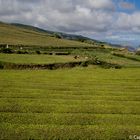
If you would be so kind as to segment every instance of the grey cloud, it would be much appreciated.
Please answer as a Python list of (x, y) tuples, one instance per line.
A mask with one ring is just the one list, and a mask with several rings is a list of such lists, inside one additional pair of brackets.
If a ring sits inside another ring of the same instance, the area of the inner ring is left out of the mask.
[(25, 3), (20, 4), (17, 0), (11, 0), (13, 1), (9, 0), (0, 0), (0, 15), (5, 16), (10, 16), (19, 15), (21, 13), (26, 12), (30, 12), (31, 11), (31, 7), (28, 5), (23, 4)]
[[(107, 10), (109, 9), (111, 5), (112, 7), (114, 6), (112, 2), (109, 0), (98, 0), (98, 2), (96, 1), (93, 3), (93, 1), (89, 0), (85, 1), (74, 0), (76, 1), (70, 0), (66, 0), (64, 3), (63, 2), (65, 0), (59, 0), (60, 4), (60, 5), (59, 7), (56, 0), (53, 1), (47, 0), (44, 6), (47, 9), (42, 11), (42, 13), (46, 13), (45, 12), (48, 14), (43, 14), (46, 19), (48, 19), (48, 23), (57, 28), (58, 26), (58, 29), (66, 29), (63, 31), (77, 31), (90, 30), (105, 31), (107, 28), (109, 23), (110, 23), (112, 17), (111, 14), (111, 12)], [(109, 6), (107, 8), (107, 4), (105, 2), (105, 1), (107, 2), (108, 1)], [(91, 5), (91, 2), (92, 2), (92, 4), (96, 4), (95, 5)], [(103, 1), (104, 1), (104, 3), (100, 2)], [(62, 3), (64, 4), (61, 5), (61, 2)], [(45, 8), (41, 8), (41, 9), (45, 9)]]
[[(118, 31), (124, 32), (128, 32), (139, 33), (140, 25), (140, 19), (137, 17), (140, 17), (140, 12), (137, 12), (130, 14), (118, 11), (116, 11), (117, 8), (115, 0), (0, 0), (0, 20), (2, 20), (8, 22), (19, 22), (21, 23), (33, 25), (51, 30), (55, 30), (59, 31), (68, 32), (78, 33), (93, 34), (102, 37), (102, 35), (105, 36), (112, 32), (114, 33)], [(119, 5), (123, 8), (128, 9), (133, 8), (133, 4), (129, 3), (122, 3), (122, 1), (120, 1)]]
[(133, 29), (137, 29), (138, 30), (140, 26), (140, 19), (137, 17), (140, 17), (140, 12), (135, 12), (131, 14), (121, 13), (119, 14), (117, 19), (115, 25), (116, 30), (120, 30), (118, 29), (123, 30), (128, 32), (131, 31), (137, 31)]

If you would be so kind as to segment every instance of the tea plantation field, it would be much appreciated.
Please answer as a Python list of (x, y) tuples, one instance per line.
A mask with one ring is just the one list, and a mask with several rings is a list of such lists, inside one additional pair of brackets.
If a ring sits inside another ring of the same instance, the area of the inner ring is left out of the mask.
[(140, 68), (109, 69), (103, 69), (96, 66), (91, 66), (86, 68), (79, 67), (72, 69), (61, 69), (52, 71), (46, 70), (38, 70), (34, 71), (28, 70), (0, 70), (0, 139), (106, 139), (112, 140), (117, 139), (129, 139), (129, 135), (140, 135)]

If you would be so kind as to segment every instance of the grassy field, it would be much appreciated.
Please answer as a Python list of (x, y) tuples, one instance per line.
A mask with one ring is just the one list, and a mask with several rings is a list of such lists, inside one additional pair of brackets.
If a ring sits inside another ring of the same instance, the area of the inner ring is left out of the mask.
[(74, 47), (83, 46), (92, 46), (88, 44), (87, 43), (83, 43), (76, 41), (72, 41), (64, 39), (58, 39), (54, 37), (51, 37), (49, 34), (45, 33), (38, 32), (31, 30), (25, 29), (18, 27), (10, 25), (11, 24), (0, 23), (0, 44), (3, 43), (15, 45), (21, 44), (24, 45), (32, 45), (49, 46), (56, 46), (54, 47), (61, 46), (76, 46)]
[(36, 70), (38, 71), (21, 70), (23, 71), (15, 70), (1, 70), (0, 73), (0, 139), (108, 139), (112, 140), (117, 139), (129, 139), (129, 135), (140, 135), (140, 68), (127, 68), (118, 70), (112, 69), (104, 69), (93, 67), (89, 67), (87, 68), (79, 68), (50, 71)]
[(120, 57), (120, 56), (113, 55), (112, 51), (108, 49), (103, 49), (97, 48), (97, 49), (90, 51), (82, 51), (82, 52), (78, 50), (74, 53), (76, 53), (83, 56), (88, 56), (90, 58), (95, 58), (95, 57), (102, 61), (105, 61), (109, 63), (118, 64), (124, 67), (140, 67), (140, 57), (139, 55), (135, 55), (134, 53), (131, 54), (130, 52), (122, 53), (123, 52), (119, 52), (117, 51), (119, 50), (113, 51), (117, 53), (121, 53), (125, 56), (124, 57)]
[(101, 52), (103, 53), (99, 53), (95, 54), (100, 58), (98, 59), (103, 60), (110, 63), (114, 63), (119, 64), (125, 67), (140, 67), (140, 60), (140, 56), (132, 55), (128, 55), (129, 56), (133, 58), (137, 58), (139, 61), (128, 59), (126, 54), (126, 57), (121, 57), (115, 56), (110, 53), (105, 53)]
[(138, 60), (132, 60), (124, 57), (120, 57), (113, 55), (109, 52), (104, 52), (101, 50), (94, 50), (96, 51), (87, 52), (83, 54), (80, 52), (79, 51), (80, 58), (76, 59), (74, 59), (74, 56), (77, 54), (63, 56), (61, 55), (46, 55), (40, 54), (42, 55), (32, 54), (4, 54), (0, 53), (0, 61), (5, 62), (17, 63), (22, 64), (42, 64), (59, 63), (69, 62), (82, 61), (86, 61), (85, 56), (87, 56), (90, 58), (88, 59), (95, 58), (95, 57), (102, 61), (104, 61), (115, 64), (118, 64), (124, 67), (140, 67), (140, 56), (134, 55), (126, 55), (126, 57), (128, 57), (133, 58)]
[(70, 55), (66, 56), (52, 55), (37, 55), (33, 54), (35, 55), (31, 54), (33, 55), (25, 54), (0, 54), (0, 61), (5, 62), (17, 63), (24, 64), (43, 64), (58, 63), (69, 62), (80, 61), (84, 60), (84, 58), (74, 59), (74, 56)]

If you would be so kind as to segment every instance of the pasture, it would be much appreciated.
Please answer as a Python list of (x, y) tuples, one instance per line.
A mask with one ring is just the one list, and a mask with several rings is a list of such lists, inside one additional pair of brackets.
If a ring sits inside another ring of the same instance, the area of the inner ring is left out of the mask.
[(79, 67), (72, 69), (63, 69), (51, 71), (47, 70), (46, 71), (42, 70), (31, 71), (27, 70), (1, 70), (0, 73), (0, 139), (111, 139), (109, 140), (118, 139), (129, 139), (129, 135), (140, 135), (140, 68), (125, 68), (117, 70), (115, 69), (104, 69), (93, 66), (85, 68)]
[[(123, 67), (130, 67), (134, 68), (135, 67), (140, 68), (140, 56), (136, 55), (125, 54), (125, 56), (123, 57), (113, 55), (110, 51), (103, 50), (97, 49), (98, 50), (90, 51), (92, 52), (86, 51), (81, 52), (83, 51), (74, 52), (70, 55), (53, 55), (39, 54), (41, 55), (35, 54), (8, 54), (0, 53), (0, 60), (1, 62), (5, 62), (19, 64), (47, 64), (60, 63), (75, 62), (82, 61), (86, 61), (85, 57), (87, 57), (89, 59), (95, 58), (95, 57), (102, 61), (104, 61), (108, 63), (121, 65)], [(77, 55), (81, 56), (77, 59), (74, 58), (74, 56), (78, 56)]]
[(2, 54), (1, 52), (0, 57), (0, 61), (5, 62), (7, 62), (19, 64), (43, 64), (58, 63), (71, 62), (80, 61), (84, 60), (84, 57), (80, 57), (79, 59), (74, 59), (74, 56), (72, 55), (64, 56), (60, 55), (62, 56), (56, 55), (44, 55), (40, 54), (42, 55), (32, 54), (33, 55), (25, 54)]

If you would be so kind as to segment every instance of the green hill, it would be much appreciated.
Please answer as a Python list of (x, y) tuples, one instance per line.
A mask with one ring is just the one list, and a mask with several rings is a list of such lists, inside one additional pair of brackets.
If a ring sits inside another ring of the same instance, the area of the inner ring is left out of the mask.
[(16, 45), (20, 44), (25, 45), (30, 45), (47, 46), (55, 46), (53, 47), (62, 46), (76, 46), (74, 47), (83, 46), (91, 46), (90, 44), (84, 43), (77, 41), (70, 40), (66, 39), (62, 39), (55, 37), (54, 37), (50, 34), (44, 31), (45, 32), (37, 30), (32, 30), (35, 28), (25, 28), (11, 24), (2, 23), (1, 21), (0, 26), (0, 44), (7, 44)]

